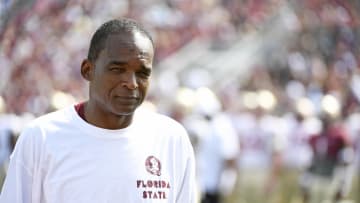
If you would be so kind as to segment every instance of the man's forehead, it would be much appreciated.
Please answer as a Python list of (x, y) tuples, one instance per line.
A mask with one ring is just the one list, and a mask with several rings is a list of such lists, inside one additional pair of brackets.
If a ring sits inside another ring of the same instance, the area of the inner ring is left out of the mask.
[(135, 33), (116, 34), (110, 35), (107, 40), (106, 43), (106, 48), (109, 55), (113, 54), (117, 54), (121, 53), (126, 54), (135, 54), (142, 57), (151, 57), (153, 54), (153, 48), (150, 40), (142, 34), (138, 32), (133, 32)]

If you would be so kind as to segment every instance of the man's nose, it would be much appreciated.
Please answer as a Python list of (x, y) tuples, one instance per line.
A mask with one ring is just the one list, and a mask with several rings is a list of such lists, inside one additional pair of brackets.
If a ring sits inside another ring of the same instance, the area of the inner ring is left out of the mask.
[(124, 87), (129, 88), (127, 89), (133, 90), (138, 88), (138, 85), (135, 73), (128, 73), (124, 78), (123, 83), (122, 83)]

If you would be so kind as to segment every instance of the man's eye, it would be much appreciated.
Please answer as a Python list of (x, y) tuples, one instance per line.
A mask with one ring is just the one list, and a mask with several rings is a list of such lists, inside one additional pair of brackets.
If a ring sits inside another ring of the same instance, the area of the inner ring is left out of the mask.
[(122, 68), (116, 67), (111, 67), (108, 69), (112, 72), (121, 72), (124, 70)]
[(146, 71), (142, 71), (137, 74), (140, 76), (146, 78), (150, 77), (151, 73)]

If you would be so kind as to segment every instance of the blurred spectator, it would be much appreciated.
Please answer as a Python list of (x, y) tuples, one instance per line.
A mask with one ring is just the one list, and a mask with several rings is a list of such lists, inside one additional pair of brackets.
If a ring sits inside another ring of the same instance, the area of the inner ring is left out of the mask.
[(208, 90), (204, 88), (199, 88), (197, 91), (199, 95), (194, 108), (195, 118), (185, 121), (187, 124), (189, 130), (198, 136), (196, 148), (196, 154), (198, 166), (198, 172), (201, 194), (201, 203), (219, 203), (233, 192), (236, 181), (237, 167), (236, 161), (239, 154), (239, 140), (228, 114), (224, 112), (221, 112), (221, 105), (216, 96), (214, 95)]
[(210, 90), (204, 87), (200, 87), (194, 90), (192, 89), (183, 89), (177, 93), (173, 111), (171, 115), (179, 121), (183, 123), (189, 134), (194, 145), (197, 162), (198, 178), (200, 194), (200, 201), (204, 203), (218, 203), (222, 202), (234, 192), (237, 179), (237, 157), (239, 154), (239, 142), (238, 137), (231, 121), (229, 113), (224, 111), (218, 97)]
[(310, 202), (317, 203), (315, 202), (332, 201), (337, 202), (344, 199), (349, 192), (349, 187), (351, 187), (351, 179), (349, 179), (350, 174), (348, 168), (352, 161), (353, 157), (353, 151), (349, 135), (344, 130), (342, 126), (335, 122), (334, 118), (327, 114), (323, 114), (322, 118), (323, 130), (318, 134), (310, 138), (309, 142), (313, 152), (313, 156), (311, 164), (302, 178), (301, 185), (303, 190), (304, 200), (306, 203)]
[[(279, 120), (276, 116), (266, 114), (263, 108), (257, 107), (252, 110), (239, 114), (235, 120), (235, 125), (240, 139), (241, 147), (240, 155), (238, 159), (239, 171), (239, 184), (237, 190), (239, 194), (239, 198), (238, 202), (252, 202), (257, 203), (270, 201), (271, 190), (275, 188), (275, 183), (277, 182), (280, 164), (279, 156), (284, 147), (283, 135), (277, 130), (281, 130)], [(274, 126), (278, 126), (279, 128), (275, 130)]]

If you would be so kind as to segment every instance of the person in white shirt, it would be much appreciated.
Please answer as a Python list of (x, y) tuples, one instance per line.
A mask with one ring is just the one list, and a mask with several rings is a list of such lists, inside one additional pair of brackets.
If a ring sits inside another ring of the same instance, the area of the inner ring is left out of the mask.
[(12, 154), (7, 176), (0, 197), (0, 203), (116, 203), (120, 202), (133, 203), (152, 203), (156, 202), (181, 203), (196, 203), (195, 164), (193, 150), (186, 131), (180, 124), (168, 117), (138, 108), (144, 101), (148, 88), (153, 65), (154, 45), (150, 35), (136, 22), (130, 19), (123, 18), (109, 21), (103, 24), (95, 33), (92, 38), (87, 58), (81, 63), (81, 74), (89, 83), (89, 99), (82, 103), (39, 117), (28, 126), (21, 134)]
[(232, 125), (229, 116), (224, 112), (220, 112), (213, 115), (206, 115), (204, 119), (206, 123), (206, 129), (203, 129), (203, 134), (200, 136), (199, 141), (197, 155), (200, 188), (202, 193), (201, 203), (219, 203), (224, 201), (232, 193), (235, 186), (237, 171), (237, 166), (236, 161), (240, 151), (239, 145), (239, 140), (235, 130)]

